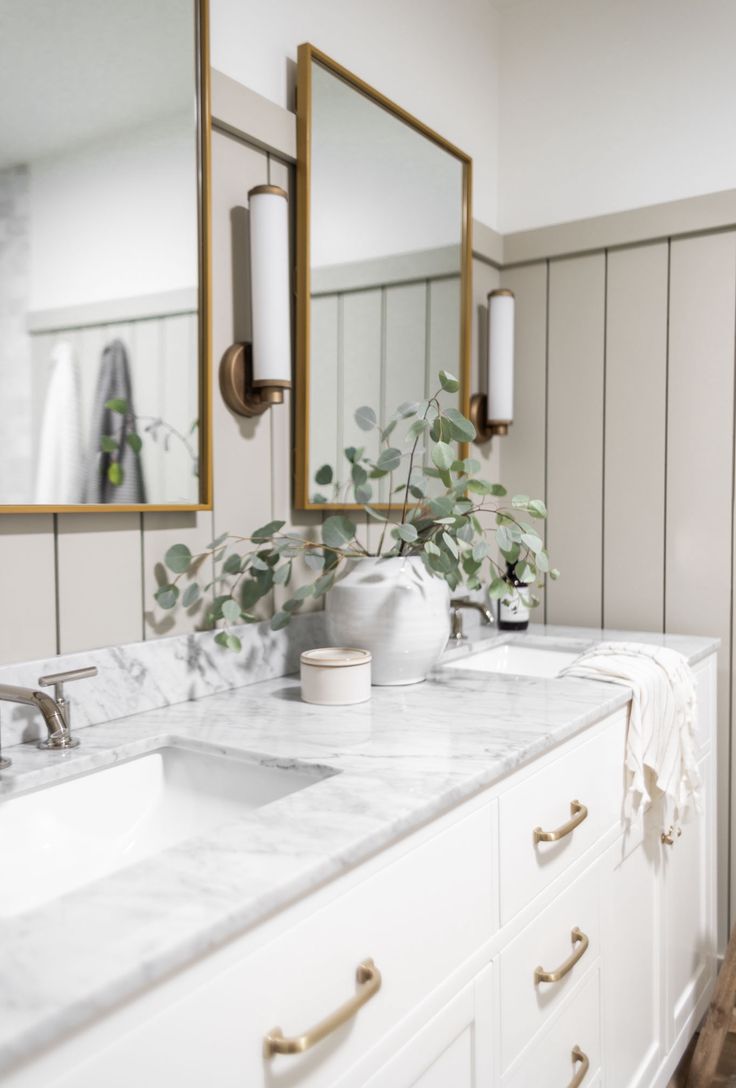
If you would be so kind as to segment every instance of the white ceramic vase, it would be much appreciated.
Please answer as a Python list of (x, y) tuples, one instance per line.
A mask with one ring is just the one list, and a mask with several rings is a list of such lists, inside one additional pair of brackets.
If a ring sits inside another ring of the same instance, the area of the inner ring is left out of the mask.
[(327, 594), (326, 607), (329, 637), (334, 645), (362, 648), (370, 651), (373, 657), (372, 683), (376, 685), (400, 685), (422, 682), (437, 662), (448, 640), (450, 627), (449, 604), (449, 588), (444, 580), (430, 575), (419, 557), (371, 558), (355, 560), (350, 570)]

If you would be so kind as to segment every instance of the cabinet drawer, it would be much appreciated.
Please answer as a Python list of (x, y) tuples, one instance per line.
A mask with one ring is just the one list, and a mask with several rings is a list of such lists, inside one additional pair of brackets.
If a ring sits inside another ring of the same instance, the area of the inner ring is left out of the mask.
[[(200, 1088), (209, 1083), (221, 1088), (263, 1088), (277, 1083), (302, 1088), (326, 1088), (362, 1057), (491, 936), (495, 925), (495, 873), (491, 870), (495, 806), (490, 803), (367, 878), (319, 910), (177, 1001), (57, 1082), (58, 1088), (128, 1088), (132, 1084)], [(348, 1022), (304, 1054), (263, 1057), (264, 1036), (278, 1026), (288, 1036), (300, 1036), (357, 994), (356, 967), (370, 956), (382, 974), (382, 987)]]
[[(591, 1088), (596, 1082), (600, 1064), (600, 1030), (599, 973), (597, 968), (550, 1023), (540, 1039), (525, 1052), (507, 1077), (503, 1078), (503, 1088), (567, 1088), (582, 1071), (583, 1062), (587, 1061), (587, 1072), (580, 1082), (580, 1088)], [(575, 1050), (584, 1055), (584, 1059), (575, 1060)]]
[[(567, 753), (501, 796), (499, 804), (500, 847), (501, 922), (506, 923), (579, 857), (604, 833), (621, 821), (625, 786), (624, 763), (627, 710), (613, 716), (608, 724), (599, 727), (591, 740)], [(561, 837), (556, 841), (536, 841), (536, 828), (544, 832), (558, 832)], [(573, 809), (573, 802), (580, 802), (588, 812), (586, 818), (579, 820), (581, 812)]]
[[(599, 866), (595, 865), (559, 896), (500, 954), (501, 1051), (503, 1068), (508, 1068), (529, 1041), (554, 1015), (584, 975), (598, 959), (600, 939), (599, 885), (600, 875)], [(552, 981), (538, 980), (535, 972), (540, 965), (547, 972), (564, 973), (561, 978)]]

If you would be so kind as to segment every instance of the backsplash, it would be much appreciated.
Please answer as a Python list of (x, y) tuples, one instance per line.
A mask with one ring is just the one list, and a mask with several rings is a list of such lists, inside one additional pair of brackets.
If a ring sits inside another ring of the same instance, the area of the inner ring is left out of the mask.
[[(231, 653), (216, 644), (211, 631), (88, 651), (0, 667), (0, 683), (37, 687), (39, 677), (47, 673), (90, 666), (97, 666), (99, 676), (69, 685), (68, 693), (72, 708), (72, 728), (74, 732), (85, 727), (244, 686), (259, 681), (278, 677), (297, 670), (301, 651), (324, 642), (324, 613), (315, 613), (295, 617), (287, 629), (271, 631), (268, 622), (234, 627), (244, 647), (240, 653)], [(2, 702), (0, 706), (0, 734), (3, 748), (43, 738), (46, 734), (41, 716), (35, 708)]]

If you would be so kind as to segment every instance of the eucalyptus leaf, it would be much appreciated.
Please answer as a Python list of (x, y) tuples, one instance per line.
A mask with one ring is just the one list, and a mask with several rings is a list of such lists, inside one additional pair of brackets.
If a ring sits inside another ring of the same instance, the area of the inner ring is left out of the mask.
[(229, 536), (229, 532), (225, 532), (221, 534), (207, 545), (207, 550), (215, 551), (220, 547)]
[(315, 474), (315, 482), (320, 485), (330, 485), (333, 481), (333, 471), (332, 466), (328, 464), (324, 464), (319, 468)]
[(177, 586), (172, 584), (168, 584), (159, 587), (153, 596), (162, 609), (169, 610), (175, 607), (179, 598), (180, 592)]
[(448, 372), (441, 370), (439, 373), (439, 378), (442, 389), (447, 392), (452, 393), (457, 392), (460, 387), (459, 381), (455, 376)]
[(118, 451), (118, 442), (114, 437), (105, 435), (100, 437), (100, 448), (102, 452), (110, 453), (114, 453)]
[(455, 458), (453, 448), (446, 443), (439, 441), (432, 450), (432, 461), (440, 472), (448, 470), (452, 464)]
[(426, 419), (422, 418), (414, 421), (409, 428), (408, 433), (409, 437), (414, 438), (420, 437), (428, 432), (430, 428), (430, 422)]
[(192, 561), (192, 554), (187, 545), (179, 543), (172, 546), (167, 550), (164, 559), (165, 565), (173, 572), (178, 574), (183, 573), (188, 569)]
[(187, 587), (182, 596), (181, 601), (183, 607), (188, 608), (192, 606), (200, 597), (200, 587), (198, 583), (194, 582)]
[(270, 628), (275, 631), (286, 627), (290, 623), (291, 617), (290, 613), (284, 609), (276, 612), (272, 618), (270, 624)]
[(114, 486), (121, 486), (124, 480), (124, 471), (120, 463), (114, 460), (108, 467), (107, 475), (110, 483)]
[(371, 431), (377, 426), (377, 419), (375, 411), (370, 406), (364, 406), (357, 409), (354, 415), (355, 422), (362, 431)]
[(240, 555), (236, 553), (230, 553), (223, 564), (222, 572), (226, 574), (235, 574), (240, 573), (242, 560)]
[(230, 597), (229, 599), (223, 602), (221, 609), (223, 619), (230, 623), (238, 623), (241, 617), (241, 609), (238, 603)]
[(342, 515), (333, 515), (325, 520), (322, 527), (322, 540), (328, 547), (335, 548), (342, 548), (354, 538), (355, 534), (355, 527), (352, 521), (348, 518)]
[(382, 450), (376, 462), (376, 467), (383, 472), (391, 472), (398, 468), (401, 462), (402, 455), (400, 450), (393, 447), (389, 447), (386, 449)]
[(476, 436), (476, 429), (472, 422), (465, 417), (458, 409), (451, 407), (443, 410), (443, 414), (449, 423), (451, 429), (452, 437), (459, 441), (473, 441)]
[(232, 652), (238, 652), (242, 649), (242, 645), (241, 641), (238, 637), (227, 631), (219, 631), (215, 637), (215, 642)]
[(399, 539), (407, 543), (412, 543), (417, 540), (418, 534), (416, 527), (408, 523), (403, 523), (395, 526), (392, 530), (392, 535), (395, 539)]
[(272, 538), (274, 534), (280, 531), (285, 526), (285, 521), (281, 520), (274, 520), (262, 526), (251, 534), (251, 539), (256, 542), (268, 540)]
[(137, 433), (133, 432), (126, 435), (126, 441), (128, 445), (135, 454), (139, 454), (142, 447), (142, 441), (140, 437)]
[(335, 579), (334, 574), (327, 574), (318, 579), (314, 584), (314, 592), (315, 598), (324, 594), (333, 586)]
[(368, 504), (364, 508), (367, 514), (372, 518), (377, 521), (382, 522), (386, 522), (389, 520), (388, 517)]
[(129, 408), (127, 399), (120, 398), (114, 398), (105, 402), (105, 408), (121, 415), (127, 415)]
[(283, 585), (287, 585), (290, 579), (292, 571), (292, 565), (290, 561), (277, 568), (274, 573), (274, 584)]
[(459, 554), (459, 550), (456, 540), (446, 531), (441, 534), (443, 542), (455, 558), (458, 558)]
[(525, 544), (536, 556), (543, 548), (543, 541), (534, 533), (525, 532), (521, 534), (521, 542)]

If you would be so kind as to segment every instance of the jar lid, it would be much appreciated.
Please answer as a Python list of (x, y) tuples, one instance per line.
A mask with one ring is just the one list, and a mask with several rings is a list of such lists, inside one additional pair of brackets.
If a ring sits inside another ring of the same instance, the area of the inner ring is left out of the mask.
[(326, 647), (308, 650), (301, 653), (300, 660), (304, 664), (316, 667), (334, 668), (368, 664), (373, 658), (369, 651), (362, 649), (347, 647)]

